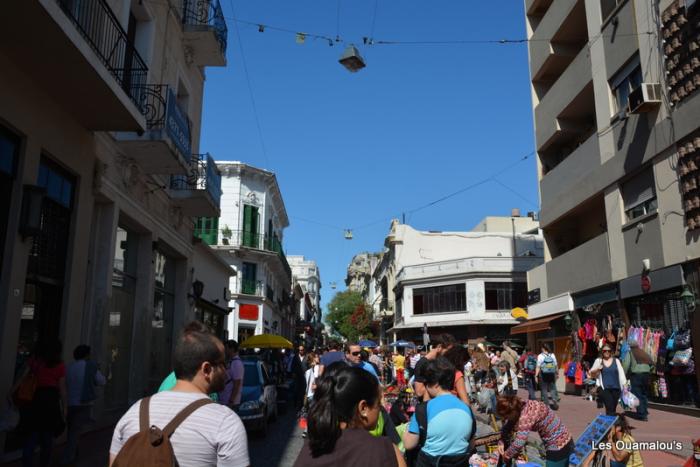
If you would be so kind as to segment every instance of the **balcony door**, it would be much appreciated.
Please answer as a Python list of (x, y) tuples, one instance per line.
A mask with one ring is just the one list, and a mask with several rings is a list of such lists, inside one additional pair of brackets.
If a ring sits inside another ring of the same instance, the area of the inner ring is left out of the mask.
[(242, 266), (242, 282), (241, 293), (251, 295), (256, 295), (257, 277), (257, 264), (253, 263), (244, 262)]
[(258, 207), (248, 205), (244, 205), (243, 222), (243, 246), (254, 248), (260, 248), (259, 222), (260, 217)]

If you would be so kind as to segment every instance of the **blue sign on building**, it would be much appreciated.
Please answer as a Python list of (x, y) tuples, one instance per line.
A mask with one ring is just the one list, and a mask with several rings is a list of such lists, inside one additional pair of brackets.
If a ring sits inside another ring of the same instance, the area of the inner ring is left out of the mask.
[(166, 121), (166, 129), (169, 136), (177, 148), (188, 163), (190, 161), (191, 153), (191, 137), (189, 121), (186, 115), (179, 107), (176, 96), (170, 88), (168, 94)]

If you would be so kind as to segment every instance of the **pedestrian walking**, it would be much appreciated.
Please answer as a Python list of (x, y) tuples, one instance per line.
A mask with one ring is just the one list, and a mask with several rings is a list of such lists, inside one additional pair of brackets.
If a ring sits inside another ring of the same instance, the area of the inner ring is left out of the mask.
[(597, 382), (599, 400), (605, 405), (606, 415), (615, 415), (617, 406), (621, 393), (627, 382), (624, 370), (619, 359), (613, 356), (610, 344), (605, 344), (602, 349), (602, 356), (596, 359), (590, 371), (591, 375), (596, 378)]
[(360, 346), (356, 343), (352, 343), (347, 345), (345, 357), (346, 362), (351, 366), (361, 368), (371, 374), (379, 381), (379, 377), (374, 368), (368, 361), (362, 361), (362, 350)]
[(394, 354), (392, 359), (395, 372), (395, 377), (397, 384), (401, 388), (406, 385), (405, 372), (405, 357), (397, 350)]
[(555, 410), (559, 409), (556, 401), (555, 396), (552, 392), (552, 388), (556, 383), (556, 375), (558, 371), (558, 364), (555, 355), (551, 353), (549, 346), (546, 343), (541, 345), (541, 352), (537, 358), (537, 364), (535, 378), (539, 380), (540, 385), (541, 399), (543, 403), (548, 404)]
[(417, 448), (423, 436), (425, 441), (419, 452), (415, 466), (422, 467), (442, 466), (440, 467), (465, 466), (468, 462), (470, 441), (475, 431), (475, 418), (469, 407), (450, 392), (453, 388), (455, 368), (446, 357), (438, 357), (426, 363), (423, 373), (425, 380), (425, 388), (431, 398), (421, 411), (414, 414), (403, 437), (404, 446), (408, 451)]
[(401, 453), (386, 436), (373, 437), (368, 432), (376, 427), (381, 405), (381, 395), (378, 380), (361, 368), (344, 366), (319, 378), (314, 398), (314, 404), (309, 412), (308, 423), (308, 436), (295, 463), (295, 467), (336, 467), (361, 465), (371, 467), (389, 466), (406, 467)]
[(40, 341), (34, 356), (29, 359), (15, 389), (19, 387), (26, 379), (33, 379), (35, 388), (30, 402), (25, 406), (20, 408), (20, 419), (18, 430), (24, 437), (22, 457), (23, 467), (32, 466), (35, 447), (39, 443), (40, 451), (40, 465), (44, 467), (50, 464), (53, 439), (61, 435), (65, 429), (65, 424), (67, 401), (67, 395), (65, 378), (66, 370), (61, 358), (62, 346), (60, 341), (56, 340)]
[(64, 465), (76, 463), (79, 440), (83, 430), (90, 420), (93, 404), (97, 397), (96, 392), (96, 386), (102, 386), (106, 385), (106, 379), (99, 369), (97, 363), (91, 360), (91, 350), (90, 346), (82, 344), (75, 348), (73, 353), (74, 361), (68, 366), (66, 374), (67, 406), (67, 437), (63, 452), (61, 462)]
[(637, 420), (648, 421), (648, 397), (649, 375), (653, 368), (653, 361), (647, 352), (640, 348), (636, 340), (630, 339), (628, 342), (630, 349), (622, 359), (622, 365), (629, 379), (631, 386), (631, 391), (639, 400), (639, 404), (636, 409)]
[(414, 374), (414, 389), (418, 397), (422, 397), (425, 402), (430, 397), (424, 387), (424, 382), (425, 378), (422, 372), (424, 366), (432, 360), (436, 359), (437, 357), (445, 354), (448, 350), (456, 345), (456, 339), (450, 334), (444, 333), (435, 337), (433, 343), (433, 347), (417, 362)]
[(502, 361), (499, 365), (499, 374), (497, 382), (497, 393), (504, 395), (517, 395), (518, 383), (517, 375), (514, 370), (507, 361)]
[(297, 350), (296, 355), (299, 361), (301, 368), (302, 372), (305, 373), (308, 369), (306, 365), (307, 360), (306, 355), (307, 357), (305, 346), (301, 344), (297, 346)]
[(379, 356), (379, 347), (372, 349), (372, 350), (369, 356), (369, 362), (374, 365), (376, 370), (382, 381), (382, 383), (384, 382), (383, 378), (384, 374), (384, 363), (383, 359)]
[(536, 388), (537, 384), (536, 382), (537, 356), (531, 351), (529, 347), (526, 347), (519, 360), (519, 364), (522, 369), (524, 385), (528, 392), (528, 397), (531, 401), (536, 399)]
[(322, 355), (320, 359), (320, 367), (319, 372), (321, 376), (324, 372), (326, 367), (330, 365), (335, 362), (342, 361), (345, 359), (344, 353), (340, 351), (340, 344), (334, 340), (329, 341), (329, 350)]
[(244, 375), (244, 366), (242, 361), (238, 354), (239, 348), (238, 342), (234, 340), (229, 340), (225, 342), (226, 360), (226, 373), (227, 379), (225, 387), (218, 395), (218, 399), (219, 403), (226, 405), (237, 413), (241, 404), (242, 386)]
[(546, 451), (545, 457), (546, 467), (564, 467), (569, 465), (569, 458), (574, 446), (571, 434), (559, 417), (550, 407), (540, 401), (532, 400), (524, 401), (517, 396), (498, 396), (497, 401), (497, 414), (504, 419), (502, 430), (502, 440), (499, 444), (499, 452), (506, 464), (518, 457), (525, 447), (530, 432), (537, 432), (542, 440)]
[[(224, 346), (218, 338), (211, 333), (194, 330), (184, 332), (177, 341), (173, 357), (177, 383), (171, 390), (160, 392), (137, 402), (131, 406), (115, 427), (110, 448), (110, 466), (145, 465), (134, 460), (149, 458), (159, 446), (169, 441), (177, 464), (181, 467), (215, 466), (220, 465), (242, 467), (250, 465), (248, 453), (246, 432), (238, 415), (227, 407), (214, 403), (206, 395), (224, 390), (226, 379), (226, 359)], [(139, 444), (143, 436), (154, 437), (162, 436), (160, 443), (145, 441)], [(188, 325), (186, 329), (196, 329), (197, 325)], [(169, 425), (174, 421), (176, 426)]]

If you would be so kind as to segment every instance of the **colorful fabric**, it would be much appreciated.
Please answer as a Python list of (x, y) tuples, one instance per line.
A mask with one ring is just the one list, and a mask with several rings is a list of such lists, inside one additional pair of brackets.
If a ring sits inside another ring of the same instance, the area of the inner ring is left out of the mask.
[(528, 436), (531, 431), (536, 431), (541, 438), (547, 451), (557, 451), (563, 448), (572, 438), (570, 433), (556, 413), (549, 408), (549, 406), (539, 401), (531, 400), (526, 401), (517, 424), (513, 441), (505, 453), (505, 456), (510, 459), (517, 458), (526, 445)]

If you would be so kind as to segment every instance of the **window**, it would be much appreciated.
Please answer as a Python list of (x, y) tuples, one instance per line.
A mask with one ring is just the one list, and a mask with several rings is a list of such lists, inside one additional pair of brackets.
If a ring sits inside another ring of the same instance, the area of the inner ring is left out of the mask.
[(458, 284), (434, 287), (420, 288), (413, 289), (413, 315), (419, 314), (442, 313), (449, 312), (466, 311), (466, 289), (465, 284)]
[(499, 282), (491, 283), (487, 282), (485, 285), (485, 310), (492, 311), (511, 310), (516, 307), (527, 307), (527, 284), (519, 282), (514, 283), (504, 282)]
[(169, 358), (172, 352), (172, 342), (175, 299), (175, 291), (174, 282), (176, 270), (176, 260), (159, 250), (154, 250), (152, 260), (155, 268), (154, 283), (153, 309), (151, 321), (150, 348), (150, 386), (151, 390), (157, 389), (160, 383), (170, 370)]
[(605, 21), (615, 10), (618, 6), (622, 4), (625, 0), (601, 0), (601, 5), (602, 21)]
[(256, 291), (257, 281), (257, 265), (254, 263), (250, 263), (244, 262), (242, 266), (242, 276), (241, 293), (251, 295), (255, 295)]
[(611, 89), (615, 98), (616, 106), (616, 111), (618, 114), (627, 111), (629, 95), (635, 89), (640, 86), (643, 80), (642, 72), (638, 55), (636, 56), (616, 74), (610, 82)]
[(655, 211), (658, 206), (655, 191), (655, 184), (654, 180), (653, 169), (649, 167), (622, 185), (621, 189), (627, 222)]
[(260, 248), (259, 235), (259, 211), (257, 207), (249, 205), (244, 205), (243, 220), (243, 246), (254, 248)]

